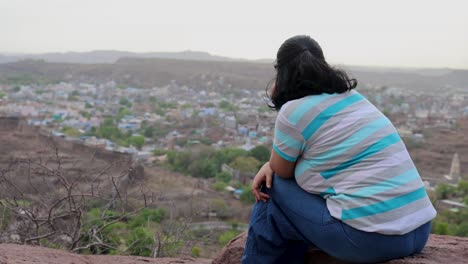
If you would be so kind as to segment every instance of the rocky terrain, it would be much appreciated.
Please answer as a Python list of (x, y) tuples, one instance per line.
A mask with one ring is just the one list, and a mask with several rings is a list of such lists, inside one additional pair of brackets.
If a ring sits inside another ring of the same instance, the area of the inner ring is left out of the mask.
[(176, 258), (152, 258), (133, 256), (116, 256), (94, 255), (82, 255), (70, 253), (60, 250), (40, 247), (9, 244), (2, 244), (0, 247), (0, 264), (57, 264), (90, 264), (94, 263), (107, 264), (113, 264), (117, 263), (122, 264), (140, 264), (144, 263), (165, 264), (190, 264), (204, 264), (211, 263), (211, 260), (198, 258), (196, 259), (188, 257)]
[[(58, 183), (53, 176), (47, 175), (35, 177), (41, 167), (43, 171), (51, 172), (57, 171), (68, 180), (74, 182), (76, 191), (81, 191), (88, 195), (92, 189), (104, 197), (110, 197), (114, 185), (108, 178), (116, 177), (120, 195), (126, 195), (138, 205), (143, 202), (141, 196), (143, 192), (148, 193), (151, 208), (163, 208), (167, 211), (164, 225), (168, 228), (176, 227), (176, 223), (189, 227), (208, 221), (220, 221), (212, 211), (216, 209), (230, 208), (229, 215), (236, 222), (247, 222), (250, 209), (230, 194), (217, 192), (210, 187), (211, 183), (207, 180), (190, 177), (155, 166), (146, 166), (135, 181), (125, 181), (123, 186), (119, 176), (128, 169), (130, 163), (128, 155), (87, 146), (60, 138), (42, 134), (37, 128), (29, 126), (22, 120), (0, 117), (0, 175), (0, 202), (7, 197), (14, 197), (12, 192), (16, 190), (23, 199), (37, 200), (59, 188)], [(187, 252), (194, 245), (204, 248), (200, 257), (214, 258), (222, 248), (217, 241), (217, 235), (223, 230), (217, 229), (207, 231), (205, 235), (209, 236), (206, 241), (196, 241), (180, 250)], [(0, 243), (22, 243), (27, 234), (18, 236), (16, 222), (4, 222), (0, 214)], [(37, 203), (22, 203), (26, 209), (35, 208)], [(18, 190), (5, 183), (8, 179)], [(84, 258), (82, 263), (95, 263)], [(66, 242), (60, 240), (57, 234), (57, 243), (61, 244)], [(126, 263), (135, 263), (133, 258)], [(32, 169), (28, 169), (28, 164), (33, 165)], [(103, 200), (102, 204), (103, 208), (107, 202)], [(0, 259), (0, 263), (5, 263), (5, 259)], [(59, 225), (64, 228), (72, 225)], [(77, 254), (76, 259), (82, 259)], [(47, 261), (41, 263), (55, 263)], [(63, 248), (69, 248), (68, 244)], [(0, 253), (2, 257), (6, 255)]]
[[(420, 254), (402, 259), (386, 262), (389, 264), (436, 264), (443, 263), (460, 264), (467, 263), (468, 255), (468, 238), (435, 235), (431, 235), (429, 240), (424, 249)], [(246, 239), (246, 233), (243, 233), (229, 242), (222, 252), (213, 262), (213, 264), (230, 264), (239, 263), (243, 252)], [(305, 264), (345, 264), (345, 262), (340, 261), (329, 256), (323, 252), (318, 250), (312, 250), (307, 253)]]
[[(110, 176), (119, 175), (130, 167), (130, 155), (87, 146), (60, 138), (42, 134), (38, 128), (27, 125), (23, 119), (0, 117), (0, 169), (6, 169), (16, 160), (39, 159), (49, 167), (55, 168), (59, 158), (61, 168), (68, 177), (72, 178), (78, 175), (86, 175), (95, 176), (106, 170), (105, 174), (100, 175), (95, 181), (104, 181)], [(139, 176), (139, 184), (129, 186), (129, 191), (139, 188), (142, 183), (156, 195), (155, 205), (170, 208), (175, 217), (187, 215), (189, 211), (202, 212), (211, 200), (222, 199), (242, 222), (248, 222), (250, 208), (231, 196), (213, 190), (209, 181), (203, 179), (185, 176), (157, 166), (144, 166), (144, 175)], [(16, 183), (20, 183), (28, 179), (22, 174), (15, 179)], [(210, 220), (200, 216), (200, 221)], [(84, 186), (87, 181), (82, 181)]]
[[(212, 261), (208, 259), (184, 257), (174, 258), (151, 258), (132, 256), (87, 255), (79, 255), (60, 250), (31, 246), (11, 244), (0, 244), (0, 263), (3, 264), (72, 264), (89, 264), (93, 263), (112, 264), (117, 262), (121, 264), (140, 263), (171, 264), (203, 264), (207, 263), (220, 264), (229, 264), (240, 263), (246, 237), (245, 232), (231, 241), (217, 258)], [(465, 263), (468, 258), (468, 238), (455, 237), (435, 235), (431, 235), (430, 240), (421, 254), (397, 260), (386, 262), (389, 264), (437, 264), (442, 263), (461, 264)], [(344, 262), (339, 261), (330, 257), (321, 251), (313, 250), (308, 253), (307, 258), (305, 263), (324, 264), (344, 264)]]
[(468, 141), (466, 137), (468, 130), (468, 118), (460, 118), (457, 123), (457, 128), (453, 130), (438, 128), (424, 129), (425, 141), (418, 144), (407, 144), (411, 156), (421, 174), (424, 179), (429, 179), (433, 182), (443, 182), (443, 175), (448, 174), (449, 173), (452, 160), (454, 153), (458, 153), (460, 158), (460, 168), (462, 175), (467, 174), (468, 168)]

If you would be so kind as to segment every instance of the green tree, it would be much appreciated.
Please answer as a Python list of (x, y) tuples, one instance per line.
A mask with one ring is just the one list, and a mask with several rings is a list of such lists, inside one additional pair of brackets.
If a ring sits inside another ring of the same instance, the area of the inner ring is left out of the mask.
[(245, 156), (249, 155), (247, 151), (239, 148), (235, 148), (230, 147), (219, 150), (216, 154), (215, 158), (220, 167), (223, 163), (228, 164), (235, 160), (238, 157)]
[(124, 106), (128, 104), (127, 103), (130, 101), (126, 98), (122, 98), (119, 100), (119, 104), (124, 105)]
[(436, 196), (438, 200), (445, 199), (447, 199), (453, 196), (456, 192), (456, 187), (451, 186), (446, 184), (438, 184), (435, 191), (436, 192)]
[(229, 164), (231, 167), (240, 171), (246, 172), (255, 173), (260, 165), (260, 163), (256, 158), (252, 157), (244, 157), (240, 156), (242, 157), (237, 157), (234, 161)]
[(468, 181), (459, 181), (457, 185), (457, 190), (456, 188), (457, 196), (464, 198), (468, 197)]
[(224, 191), (227, 186), (227, 184), (225, 182), (221, 181), (216, 181), (212, 186), (212, 188), (216, 190), (217, 191)]
[(216, 164), (213, 163), (212, 160), (208, 159), (204, 159), (194, 160), (190, 165), (188, 169), (188, 171), (191, 175), (195, 177), (206, 178), (211, 178), (215, 176), (217, 172)]
[(230, 241), (238, 235), (240, 234), (240, 231), (234, 230), (230, 230), (221, 234), (218, 239), (218, 243), (222, 246), (224, 246)]
[(129, 247), (128, 250), (131, 255), (145, 256), (148, 257), (151, 255), (153, 242), (153, 232), (149, 229), (141, 226), (133, 229), (129, 234), (126, 240), (126, 245)]
[(200, 257), (201, 253), (201, 248), (197, 246), (193, 246), (195, 247), (192, 247), (190, 254), (190, 256), (195, 258)]
[(447, 235), (448, 233), (448, 224), (444, 222), (435, 222), (434, 225), (433, 229), (433, 233), (441, 235)]
[(173, 151), (168, 151), (167, 155), (168, 161), (168, 162), (173, 170), (175, 171), (187, 173), (187, 169), (188, 165), (192, 162), (192, 156), (189, 152), (183, 151), (179, 152)]
[(157, 156), (161, 156), (167, 154), (167, 151), (163, 149), (157, 148), (153, 150), (153, 155)]
[(466, 222), (461, 223), (457, 228), (455, 235), (457, 236), (468, 237), (468, 222), (464, 221)]
[(225, 100), (224, 100), (219, 103), (218, 107), (226, 111), (229, 111), (234, 112), (238, 110), (238, 107), (235, 105)]
[(142, 136), (131, 136), (128, 141), (129, 141), (129, 144), (134, 146), (138, 149), (141, 150), (145, 143), (145, 138)]
[(100, 126), (95, 134), (99, 137), (108, 139), (112, 140), (116, 141), (115, 140), (120, 138), (122, 134), (120, 130), (116, 127), (114, 126)]
[(253, 204), (255, 201), (255, 197), (250, 188), (250, 186), (246, 186), (241, 190), (243, 190), (242, 194), (240, 196), (240, 201), (245, 204)]
[(163, 124), (157, 124), (151, 127), (153, 128), (152, 131), (153, 137), (162, 137), (166, 135), (170, 131), (170, 127), (162, 125)]
[(118, 119), (122, 119), (124, 116), (128, 115), (132, 115), (132, 111), (126, 107), (122, 107), (122, 109), (121, 107), (117, 116)]
[(61, 132), (68, 136), (73, 137), (77, 137), (81, 135), (81, 134), (77, 129), (70, 127), (66, 126), (61, 129)]
[(131, 217), (129, 221), (128, 222), (129, 227), (133, 228), (146, 225), (149, 223), (159, 223), (163, 220), (164, 220), (167, 214), (166, 210), (162, 208), (154, 209), (148, 208), (146, 208), (142, 210), (140, 214)]
[(44, 93), (45, 91), (42, 89), (38, 89), (34, 91), (36, 94), (40, 95)]
[(262, 163), (263, 163), (267, 162), (270, 158), (270, 149), (264, 145), (260, 145), (255, 147), (249, 151), (249, 156), (251, 156), (255, 158)]
[(149, 127), (145, 127), (143, 131), (143, 135), (148, 138), (152, 138), (154, 134), (154, 129), (155, 128), (151, 127), (147, 126)]
[(132, 103), (126, 98), (122, 98), (119, 100), (119, 104), (125, 106), (126, 106), (130, 108), (132, 105)]
[(113, 118), (105, 118), (102, 124), (100, 125), (105, 126), (113, 126), (115, 122)]
[(232, 174), (228, 172), (224, 171), (220, 172), (215, 175), (216, 180), (221, 181), (225, 183), (229, 183), (230, 182), (232, 178)]
[(85, 111), (81, 111), (80, 114), (85, 118), (89, 120), (91, 118), (91, 114), (89, 112)]
[[(104, 210), (100, 208), (93, 208), (87, 212), (84, 216), (84, 223), (83, 230), (90, 230), (94, 226), (103, 226), (111, 221), (115, 219), (119, 216), (118, 212), (111, 210)], [(107, 226), (107, 227), (103, 229), (97, 234), (103, 242), (109, 245), (116, 247), (120, 244), (120, 240), (122, 235), (127, 229), (127, 225), (121, 222), (117, 222)], [(111, 253), (108, 247), (102, 246), (96, 246), (92, 251), (93, 253), (98, 254), (107, 254)], [(87, 240), (92, 239), (88, 235), (84, 239), (85, 244)]]

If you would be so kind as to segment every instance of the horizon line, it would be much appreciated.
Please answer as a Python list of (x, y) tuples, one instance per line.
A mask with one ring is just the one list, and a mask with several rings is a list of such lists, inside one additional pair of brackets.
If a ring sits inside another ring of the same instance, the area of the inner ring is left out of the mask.
[[(194, 50), (188, 49), (177, 51), (136, 51), (113, 49), (91, 49), (93, 50), (79, 51), (70, 50), (64, 51), (30, 52), (26, 53), (20, 52), (0, 51), (0, 55), (9, 56), (34, 56), (50, 54), (84, 53), (99, 52), (125, 52), (138, 54), (159, 53), (182, 53), (186, 52), (199, 53), (203, 53), (215, 57), (226, 58), (225, 62), (240, 62), (263, 63), (267, 64), (267, 60), (275, 61), (275, 58), (256, 58), (252, 59), (246, 58), (233, 57), (222, 55), (214, 54), (210, 52), (206, 51)], [(468, 67), (464, 68), (445, 66), (413, 66), (374, 64), (347, 64), (331, 61), (330, 64), (335, 65), (340, 65), (346, 67), (357, 67), (378, 68), (399, 69), (418, 70), (416, 69), (423, 70), (425, 69), (430, 70), (468, 70)], [(172, 59), (181, 60), (204, 61), (208, 61), (210, 60), (191, 59), (163, 58), (155, 57), (149, 58), (127, 57), (125, 58), (147, 59)], [(79, 65), (84, 63), (75, 63)], [(122, 58), (126, 57), (119, 57)]]

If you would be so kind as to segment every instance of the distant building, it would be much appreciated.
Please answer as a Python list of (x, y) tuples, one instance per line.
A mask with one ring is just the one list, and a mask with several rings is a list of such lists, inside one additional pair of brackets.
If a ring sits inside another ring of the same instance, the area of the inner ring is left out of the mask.
[(236, 189), (233, 194), (236, 199), (240, 199), (241, 194), (242, 196), (243, 190), (241, 189)]
[(458, 201), (446, 200), (441, 200), (437, 202), (436, 206), (437, 210), (441, 211), (446, 210), (450, 210), (456, 212), (457, 212), (461, 209), (463, 209), (467, 207), (464, 203), (456, 202)]
[(420, 108), (415, 111), (415, 116), (418, 118), (422, 119), (426, 119), (429, 115), (429, 110), (424, 108)]
[(247, 127), (241, 126), (243, 127), (239, 127), (238, 130), (239, 135), (243, 136), (247, 136), (249, 132), (249, 129)]
[(450, 172), (448, 175), (444, 175), (444, 177), (448, 180), (450, 184), (457, 184), (461, 179), (460, 161), (458, 153), (455, 153), (452, 159), (451, 168), (450, 167)]
[(208, 108), (202, 108), (199, 113), (198, 115), (201, 117), (208, 116), (212, 116), (216, 114), (216, 109), (212, 107)]
[(237, 122), (235, 117), (233, 116), (226, 116), (224, 120), (224, 124), (226, 128), (235, 129), (237, 125)]
[(252, 138), (256, 138), (257, 136), (257, 131), (250, 130), (248, 134), (249, 137)]

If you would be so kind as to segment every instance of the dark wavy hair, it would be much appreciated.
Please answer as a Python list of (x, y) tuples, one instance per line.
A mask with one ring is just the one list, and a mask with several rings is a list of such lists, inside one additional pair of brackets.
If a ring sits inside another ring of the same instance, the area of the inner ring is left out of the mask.
[(317, 95), (325, 93), (331, 94), (334, 93), (343, 93), (355, 88), (357, 84), (357, 80), (349, 77), (343, 70), (336, 69), (332, 67), (326, 62), (321, 48), (317, 42), (309, 36), (301, 35), (287, 39), (278, 50), (275, 66), (276, 71), (275, 86), (270, 96), (271, 104), (268, 105), (273, 109), (278, 110), (288, 101), (301, 98), (310, 95)]

